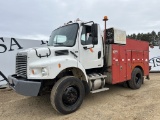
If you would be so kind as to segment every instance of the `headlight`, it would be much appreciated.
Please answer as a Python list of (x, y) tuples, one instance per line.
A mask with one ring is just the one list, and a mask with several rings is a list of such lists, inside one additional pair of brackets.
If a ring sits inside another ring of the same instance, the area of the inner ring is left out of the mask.
[(42, 76), (47, 76), (48, 74), (48, 70), (46, 68), (42, 68), (41, 73), (42, 71)]
[(34, 68), (30, 69), (31, 76), (38, 77), (42, 77), (40, 76), (44, 77), (48, 75), (48, 71), (47, 68)]

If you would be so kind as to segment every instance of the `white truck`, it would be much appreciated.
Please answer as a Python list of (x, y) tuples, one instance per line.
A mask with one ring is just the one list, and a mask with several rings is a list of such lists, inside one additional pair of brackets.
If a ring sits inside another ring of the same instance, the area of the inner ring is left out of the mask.
[[(36, 96), (41, 95), (47, 91), (51, 92), (50, 98), (53, 108), (59, 112), (63, 114), (67, 114), (71, 113), (75, 111), (79, 108), (82, 103), (83, 99), (86, 94), (90, 92), (95, 93), (108, 90), (109, 88), (106, 87), (107, 84), (123, 83), (133, 89), (137, 89), (140, 88), (143, 81), (143, 76), (148, 76), (149, 72), (148, 59), (148, 44), (149, 43), (135, 40), (126, 40), (126, 36), (125, 31), (118, 30), (113, 28), (104, 30), (104, 36), (101, 31), (100, 26), (92, 21), (88, 22), (78, 20), (74, 22), (71, 21), (56, 29), (52, 33), (48, 42), (48, 46), (44, 47), (27, 49), (17, 53), (16, 58), (16, 74), (8, 76), (8, 82), (11, 88), (15, 90), (17, 93), (28, 96)], [(106, 25), (107, 18), (105, 15), (104, 20)]]

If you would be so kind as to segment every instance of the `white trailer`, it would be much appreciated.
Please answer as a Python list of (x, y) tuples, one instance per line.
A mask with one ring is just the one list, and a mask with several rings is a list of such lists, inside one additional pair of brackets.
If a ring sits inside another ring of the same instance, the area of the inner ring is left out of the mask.
[(0, 88), (2, 88), (6, 87), (7, 82), (6, 82), (8, 75), (15, 73), (15, 66), (16, 68), (15, 64), (16, 60), (15, 59), (17, 52), (19, 52), (21, 50), (33, 47), (39, 47), (48, 45), (46, 43), (48, 42), (40, 40), (22, 39), (12, 38), (0, 37)]
[(150, 72), (160, 72), (160, 47), (158, 46), (154, 46), (153, 48), (149, 48), (149, 62), (150, 68), (151, 66)]

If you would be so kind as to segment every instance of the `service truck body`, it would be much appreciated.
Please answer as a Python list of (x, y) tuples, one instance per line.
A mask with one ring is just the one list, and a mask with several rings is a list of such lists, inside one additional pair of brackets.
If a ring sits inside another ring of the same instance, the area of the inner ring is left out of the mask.
[(118, 83), (128, 80), (132, 79), (131, 78), (131, 74), (134, 68), (138, 66), (139, 68), (144, 70), (144, 76), (147, 76), (149, 72), (148, 63), (149, 57), (148, 53), (149, 49), (149, 45), (147, 42), (136, 40), (131, 39), (127, 39), (126, 44), (127, 45), (115, 44), (110, 44), (110, 51), (109, 56), (110, 56), (108, 61), (108, 65), (110, 68), (110, 72), (107, 73), (107, 82), (114, 84)]
[[(126, 35), (125, 31), (118, 30), (113, 28), (104, 30), (105, 35), (103, 35), (99, 26), (92, 21), (85, 23), (87, 22), (79, 21), (74, 22), (70, 22), (58, 28), (52, 32), (50, 39), (48, 43), (48, 46), (39, 48), (31, 48), (17, 53), (16, 60), (16, 74), (8, 76), (8, 82), (11, 88), (15, 90), (17, 93), (28, 96), (36, 96), (41, 95), (45, 92), (51, 92), (51, 103), (54, 108), (60, 113), (67, 114), (76, 111), (79, 107), (83, 101), (84, 95), (90, 92), (95, 93), (103, 91), (108, 90), (107, 84), (114, 84), (121, 83), (126, 85), (133, 89), (139, 89), (143, 83), (144, 77), (149, 75), (149, 64), (148, 62), (149, 46), (147, 42), (136, 40), (126, 39)], [(107, 21), (106, 17), (104, 20)]]

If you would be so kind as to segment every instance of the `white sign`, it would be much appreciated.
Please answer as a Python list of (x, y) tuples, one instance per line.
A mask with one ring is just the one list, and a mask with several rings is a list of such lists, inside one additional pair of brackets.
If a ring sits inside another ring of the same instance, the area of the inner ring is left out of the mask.
[(160, 50), (159, 46), (154, 46), (154, 48), (149, 48), (149, 60), (150, 58), (149, 63), (150, 67), (151, 65), (151, 70), (149, 71), (154, 72), (160, 71)]
[(0, 37), (0, 86), (6, 84), (6, 81), (4, 81), (8, 78), (8, 74), (9, 75), (15, 74), (15, 65), (16, 55), (18, 51), (28, 48), (35, 47), (45, 46), (47, 45), (47, 41), (39, 40), (32, 40), (22, 39), (10, 38), (6, 38)]

